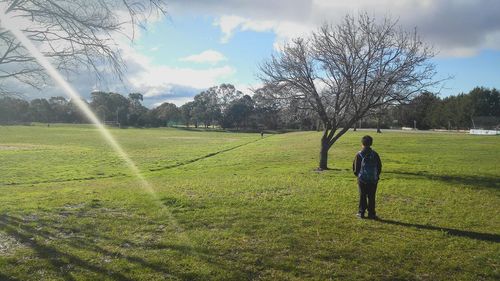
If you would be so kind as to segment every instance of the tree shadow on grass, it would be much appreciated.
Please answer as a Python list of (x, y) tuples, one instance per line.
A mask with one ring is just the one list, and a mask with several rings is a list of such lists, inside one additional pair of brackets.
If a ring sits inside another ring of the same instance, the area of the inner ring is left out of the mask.
[[(266, 259), (266, 255), (249, 249), (241, 249), (238, 255), (254, 255), (257, 260), (239, 260), (232, 249), (203, 247), (194, 243), (190, 243), (167, 239), (153, 240), (148, 239), (132, 241), (126, 237), (118, 236), (108, 236), (104, 233), (85, 224), (82, 226), (66, 224), (64, 218), (58, 216), (54, 212), (40, 215), (28, 216), (6, 214), (0, 215), (0, 231), (16, 239), (23, 247), (31, 249), (32, 253), (26, 253), (32, 262), (18, 265), (30, 272), (30, 276), (37, 280), (37, 271), (45, 271), (45, 277), (50, 276), (70, 281), (82, 279), (107, 280), (132, 280), (138, 275), (137, 271), (152, 274), (160, 279), (193, 280), (208, 280), (221, 275), (225, 279), (240, 280), (257, 278), (261, 271), (271, 268), (278, 271), (287, 272), (295, 271), (296, 274), (306, 274), (302, 271), (277, 263), (258, 262)], [(0, 268), (0, 280), (22, 280), (27, 277), (10, 271), (6, 268)], [(208, 271), (200, 271), (195, 268), (186, 268), (186, 261), (197, 261), (192, 265), (203, 264), (202, 268), (213, 268)], [(154, 231), (145, 233), (145, 237), (157, 236), (162, 238), (172, 233)], [(84, 211), (75, 209), (74, 214), (64, 214), (70, 218), (77, 213), (79, 218), (85, 217)], [(135, 275), (131, 275), (130, 268), (135, 268)], [(17, 259), (20, 257), (12, 256), (5, 259)], [(141, 218), (141, 223), (148, 223)], [(117, 216), (116, 220), (123, 219)]]
[(393, 171), (387, 171), (383, 173), (392, 174), (406, 176), (423, 177), (432, 180), (437, 180), (449, 183), (458, 184), (462, 184), (474, 187), (488, 188), (493, 189), (500, 189), (500, 177), (490, 176), (485, 176), (465, 175), (461, 176), (457, 175), (439, 175), (431, 174), (425, 171), (415, 172)]
[[(14, 238), (24, 246), (34, 251), (34, 258), (43, 263), (34, 266), (52, 273), (64, 280), (70, 281), (80, 279), (84, 277), (99, 280), (136, 280), (127, 274), (130, 267), (137, 267), (144, 268), (146, 272), (153, 272), (161, 278), (172, 278), (182, 280), (207, 280), (209, 276), (200, 272), (184, 272), (171, 268), (167, 258), (165, 262), (158, 262), (157, 259), (150, 260), (132, 253), (143, 253), (151, 249), (148, 244), (140, 245), (119, 237), (107, 237), (92, 229), (80, 230), (77, 237), (60, 237), (61, 233), (79, 230), (59, 226), (55, 220), (39, 218), (29, 221), (17, 216), (2, 214), (0, 218), (0, 230)], [(192, 249), (188, 246), (182, 247), (172, 246), (162, 245), (162, 249), (168, 250), (169, 253), (174, 252), (174, 257), (195, 256), (204, 255), (196, 249)], [(106, 257), (115, 260), (120, 260), (122, 265), (117, 269), (100, 260)], [(18, 280), (16, 276), (12, 276), (6, 271), (1, 271), (0, 280)], [(106, 248), (99, 246), (97, 240), (106, 243)], [(30, 266), (29, 271), (37, 272), (37, 268)], [(37, 278), (36, 273), (31, 273), (31, 277)], [(129, 249), (123, 249), (125, 243)], [(48, 267), (43, 264), (48, 263)], [(118, 250), (109, 250), (113, 248)]]
[[(16, 239), (21, 243), (29, 247), (35, 251), (37, 257), (49, 262), (54, 270), (60, 273), (64, 280), (76, 280), (72, 275), (70, 271), (64, 269), (74, 266), (88, 270), (101, 276), (118, 280), (133, 280), (120, 273), (111, 271), (82, 259), (72, 254), (66, 253), (39, 241), (41, 237), (46, 238), (51, 237), (49, 232), (43, 231), (38, 231), (21, 219), (13, 216), (4, 215), (0, 217), (0, 230), (2, 230)], [(6, 276), (5, 278), (13, 279), (13, 277)]]
[(449, 228), (427, 225), (417, 224), (402, 222), (386, 219), (379, 219), (378, 222), (395, 225), (415, 228), (420, 229), (439, 231), (447, 233), (448, 235), (468, 238), (476, 240), (491, 242), (500, 243), (500, 235), (498, 234), (485, 233), (468, 231), (461, 230)]

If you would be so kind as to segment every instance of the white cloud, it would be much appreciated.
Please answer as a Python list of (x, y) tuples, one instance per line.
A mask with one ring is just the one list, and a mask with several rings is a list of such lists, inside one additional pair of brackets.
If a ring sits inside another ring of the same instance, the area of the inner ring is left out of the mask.
[(274, 46), (278, 50), (283, 43), (293, 38), (305, 35), (312, 30), (314, 26), (287, 20), (255, 20), (232, 15), (223, 15), (214, 22), (214, 26), (219, 26), (223, 34), (221, 41), (223, 43), (227, 43), (236, 32), (241, 31), (248, 31), (263, 32), (267, 31), (274, 32), (277, 36)]
[[(157, 101), (155, 103), (166, 101), (177, 103), (190, 99), (196, 94), (202, 90), (223, 82), (236, 73), (235, 69), (228, 65), (198, 69), (183, 67), (175, 67), (164, 65), (158, 65), (154, 64), (151, 58), (141, 53), (126, 43), (121, 43), (120, 48), (122, 51), (123, 58), (128, 67), (125, 74), (128, 78), (124, 85), (120, 84), (130, 91), (137, 91), (143, 93), (145, 100)], [(218, 52), (212, 50), (208, 50), (199, 54), (183, 58), (188, 61), (205, 62), (212, 62), (221, 61), (226, 58)]]
[[(117, 41), (120, 50), (126, 67), (123, 80), (119, 80), (108, 70), (102, 71), (103, 80), (97, 80), (94, 73), (85, 71), (66, 77), (70, 83), (84, 99), (88, 99), (91, 92), (95, 90), (115, 92), (125, 95), (132, 92), (141, 92), (144, 96), (144, 105), (150, 106), (167, 101), (180, 105), (190, 100), (201, 91), (230, 79), (237, 72), (234, 68), (228, 65), (198, 69), (155, 65), (150, 57), (146, 56), (126, 42)], [(51, 96), (62, 96), (66, 95), (59, 88), (51, 85), (44, 85), (42, 92), (15, 81), (3, 81), (14, 83), (1, 86), (11, 86), (31, 98), (47, 98)]]
[(226, 66), (201, 70), (186, 68), (174, 68), (166, 66), (154, 66), (145, 69), (131, 78), (129, 80), (134, 88), (141, 89), (146, 97), (153, 97), (162, 94), (164, 90), (169, 90), (171, 84), (188, 85), (195, 88), (203, 89), (217, 84), (221, 82), (220, 79), (227, 77), (235, 72), (233, 68)]
[(337, 23), (347, 14), (355, 15), (361, 12), (366, 12), (378, 19), (388, 16), (399, 19), (399, 23), (406, 29), (417, 27), (419, 33), (425, 41), (434, 46), (441, 56), (456, 57), (473, 56), (482, 50), (487, 48), (500, 49), (500, 18), (498, 14), (500, 7), (500, 1), (492, 0), (377, 0), (359, 0), (355, 1), (333, 0), (258, 0), (245, 2), (224, 0), (219, 1), (193, 0), (188, 7), (183, 5), (184, 1), (172, 0), (172, 5), (179, 10), (197, 10), (198, 13), (206, 14), (216, 17), (214, 24), (219, 27), (222, 33), (221, 42), (226, 43), (238, 32), (248, 30), (260, 32), (269, 30), (277, 35), (275, 47), (280, 46), (285, 40), (306, 34), (325, 22)]
[(220, 39), (221, 43), (226, 43), (229, 41), (233, 34), (234, 30), (238, 28), (241, 24), (245, 22), (245, 18), (244, 18), (237, 16), (227, 15), (221, 17), (214, 22), (214, 26), (219, 26), (224, 36)]
[[(188, 5), (185, 0), (170, 0), (169, 5), (169, 14), (179, 16), (184, 12), (194, 13), (215, 18), (214, 25), (220, 28), (222, 35), (220, 39), (222, 43), (228, 43), (237, 32), (248, 31), (276, 33), (275, 48), (279, 48), (284, 42), (292, 38), (305, 35), (324, 22), (338, 23), (346, 13), (354, 14), (365, 11), (378, 18), (390, 16), (399, 18), (399, 22), (406, 28), (417, 27), (424, 40), (435, 46), (440, 56), (457, 57), (472, 56), (485, 48), (500, 49), (500, 18), (498, 14), (500, 7), (500, 1), (492, 0), (370, 0), (345, 1), (337, 0), (256, 0), (252, 1), (206, 0), (191, 0)], [(151, 104), (163, 101), (175, 102), (188, 100), (198, 91), (234, 78), (236, 70), (228, 65), (208, 65), (205, 69), (162, 66), (155, 65), (148, 56), (142, 55), (141, 51), (155, 52), (159, 46), (140, 46), (130, 47), (129, 42), (118, 36), (114, 36), (115, 40), (122, 52), (127, 69), (125, 76), (127, 80), (121, 81), (114, 79), (110, 73), (104, 73), (106, 82), (96, 81), (92, 73), (77, 75), (70, 80), (82, 94), (87, 97), (91, 90), (96, 89), (126, 93), (136, 91), (144, 93), (147, 101)], [(216, 64), (226, 60), (223, 54), (213, 50), (207, 50), (199, 54), (195, 54), (181, 59), (185, 61)], [(62, 94), (57, 88), (48, 86), (43, 92), (53, 95)], [(131, 37), (134, 32), (130, 23), (121, 31)], [(150, 23), (158, 22), (163, 18), (158, 15), (150, 19)], [(128, 14), (118, 13), (120, 21), (126, 21)], [(135, 29), (135, 39), (141, 36), (142, 29)], [(24, 92), (28, 92), (25, 86), (19, 88)], [(239, 89), (249, 93), (240, 85)]]
[(221, 53), (217, 51), (209, 49), (198, 54), (192, 55), (186, 57), (180, 58), (180, 61), (194, 62), (197, 63), (208, 63), (215, 64), (228, 59)]

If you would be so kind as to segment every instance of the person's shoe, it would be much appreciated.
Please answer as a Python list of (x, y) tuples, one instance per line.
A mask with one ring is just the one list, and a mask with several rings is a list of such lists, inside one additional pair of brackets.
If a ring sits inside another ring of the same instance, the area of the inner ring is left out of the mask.
[(374, 215), (368, 215), (368, 219), (378, 220), (380, 218), (378, 216)]
[(365, 217), (364, 213), (357, 213), (356, 216), (361, 219), (364, 219)]

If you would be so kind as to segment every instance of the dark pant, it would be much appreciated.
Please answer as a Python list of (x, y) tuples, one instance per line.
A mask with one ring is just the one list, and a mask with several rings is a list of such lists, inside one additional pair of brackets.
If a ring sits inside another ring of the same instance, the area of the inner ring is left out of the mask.
[(377, 186), (377, 183), (365, 183), (359, 180), (358, 179), (359, 194), (360, 198), (359, 199), (359, 212), (360, 214), (364, 214), (366, 209), (367, 211), (368, 209), (368, 215), (370, 216), (374, 216), (376, 215), (375, 208), (375, 198)]

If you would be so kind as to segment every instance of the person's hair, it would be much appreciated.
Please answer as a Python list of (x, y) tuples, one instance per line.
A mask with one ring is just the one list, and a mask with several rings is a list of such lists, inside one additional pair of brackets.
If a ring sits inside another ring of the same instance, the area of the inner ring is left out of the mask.
[(362, 137), (361, 141), (363, 145), (363, 146), (367, 147), (371, 146), (373, 142), (373, 138), (371, 136), (367, 135), (366, 135)]

